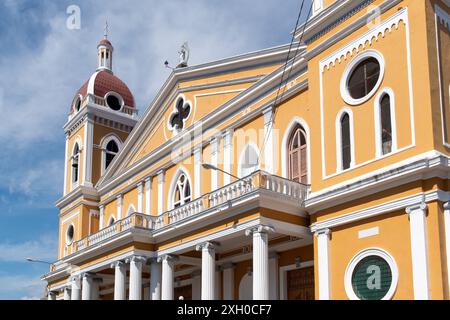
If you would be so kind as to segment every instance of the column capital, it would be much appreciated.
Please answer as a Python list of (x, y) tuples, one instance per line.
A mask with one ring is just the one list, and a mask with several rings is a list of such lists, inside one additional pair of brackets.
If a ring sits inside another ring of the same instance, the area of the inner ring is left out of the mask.
[(443, 209), (445, 210), (449, 210), (450, 208), (450, 202), (446, 202), (444, 203), (443, 204)]
[(196, 251), (200, 251), (204, 249), (210, 250), (208, 249), (214, 249), (219, 246), (220, 246), (220, 242), (210, 241), (209, 242), (205, 242), (197, 245), (196, 247)]
[(70, 277), (70, 281), (73, 282), (80, 281), (82, 276), (83, 275), (78, 274), (80, 275), (73, 275)]
[(224, 264), (220, 266), (220, 267), (222, 271), (228, 269), (234, 269), (236, 266), (236, 264), (231, 262), (228, 262)]
[(118, 194), (116, 197), (117, 201), (118, 199), (118, 204), (120, 204), (121, 206), (122, 202), (122, 198), (123, 200), (122, 194)]
[(88, 272), (86, 272), (82, 274), (82, 278), (84, 279), (84, 278), (94, 281), (103, 282), (103, 279), (102, 278), (97, 276), (96, 274)]
[(112, 269), (117, 267), (121, 267), (125, 265), (125, 262), (121, 260), (117, 261), (115, 261), (111, 263), (110, 268), (112, 268)]
[(149, 175), (148, 177), (146, 177), (144, 181), (146, 182), (144, 183), (149, 183), (153, 180), (152, 179)]
[(179, 260), (179, 258), (178, 256), (166, 254), (167, 255), (163, 255), (157, 258), (157, 262), (161, 262), (165, 261), (170, 262), (175, 262)]
[(277, 259), (281, 256), (280, 255), (278, 252), (272, 251), (273, 252), (269, 252), (269, 259)]
[(164, 170), (160, 170), (157, 174), (158, 178), (158, 184), (160, 184), (164, 182), (165, 178), (165, 172)]
[(273, 111), (273, 107), (272, 105), (266, 108), (262, 111), (264, 118), (264, 123), (265, 125), (269, 125), (273, 120), (273, 115), (272, 117)]
[(419, 211), (423, 211), (427, 209), (427, 204), (425, 202), (422, 202), (406, 207), (405, 211), (409, 214)]
[(158, 258), (156, 257), (150, 257), (152, 258), (148, 258), (146, 262), (147, 265), (150, 265), (155, 263), (159, 263)]
[(324, 229), (317, 229), (315, 233), (314, 232), (315, 236), (323, 235), (327, 235), (327, 236), (331, 234), (331, 229), (327, 228), (322, 228)]
[(259, 234), (263, 233), (266, 234), (270, 232), (274, 232), (275, 230), (272, 226), (262, 225), (259, 225), (252, 227), (245, 230), (245, 235), (248, 236), (255, 234)]
[(141, 182), (137, 183), (137, 189), (138, 193), (143, 193), (144, 182), (143, 181), (139, 181)]
[(143, 262), (145, 263), (147, 259), (146, 257), (137, 255), (134, 255), (130, 257), (125, 260), (126, 263), (137, 262), (143, 263)]

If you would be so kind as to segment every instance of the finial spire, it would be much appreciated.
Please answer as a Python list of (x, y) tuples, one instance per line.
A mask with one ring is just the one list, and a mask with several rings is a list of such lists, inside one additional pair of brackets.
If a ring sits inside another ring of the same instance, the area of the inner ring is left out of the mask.
[(108, 22), (106, 19), (105, 24), (104, 33), (104, 37), (106, 40), (108, 36), (109, 28)]

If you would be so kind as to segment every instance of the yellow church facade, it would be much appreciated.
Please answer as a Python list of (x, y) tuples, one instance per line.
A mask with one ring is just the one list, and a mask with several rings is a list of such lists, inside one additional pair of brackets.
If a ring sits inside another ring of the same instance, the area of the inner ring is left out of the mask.
[(106, 36), (98, 45), (98, 69), (75, 94), (64, 129), (66, 136), (64, 191), (57, 203), (60, 213), (58, 259), (42, 278), (48, 285), (48, 299), (58, 300), (260, 299), (337, 299), (450, 299), (450, 290), (450, 32), (450, 2), (446, 0), (314, 0), (310, 19), (293, 31), (294, 43), (193, 66), (187, 66), (187, 51), (147, 108), (139, 116), (130, 89), (112, 72), (113, 46)]

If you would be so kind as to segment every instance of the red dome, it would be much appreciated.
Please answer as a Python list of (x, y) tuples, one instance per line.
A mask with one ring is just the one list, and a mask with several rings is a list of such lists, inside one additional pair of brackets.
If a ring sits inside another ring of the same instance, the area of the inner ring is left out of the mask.
[[(99, 97), (103, 98), (108, 92), (114, 92), (120, 95), (123, 99), (125, 105), (130, 107), (135, 108), (135, 104), (133, 95), (128, 87), (124, 82), (114, 75), (109, 71), (102, 70), (104, 71), (98, 71), (92, 75), (88, 81), (84, 83), (75, 96), (74, 101), (77, 96), (81, 95), (83, 99), (88, 94), (92, 94)], [(73, 113), (73, 104), (70, 109)]]
[(107, 39), (105, 38), (101, 40), (98, 45), (99, 47), (100, 45), (111, 46), (112, 48), (112, 45), (110, 41)]

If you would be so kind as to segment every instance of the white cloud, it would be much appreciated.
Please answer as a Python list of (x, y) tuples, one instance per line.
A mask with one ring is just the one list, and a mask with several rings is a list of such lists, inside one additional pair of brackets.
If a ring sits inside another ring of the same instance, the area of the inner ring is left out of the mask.
[(45, 283), (40, 280), (36, 275), (36, 277), (27, 275), (16, 275), (12, 276), (0, 276), (0, 299), (11, 299), (35, 300), (39, 299), (45, 295)]
[(56, 260), (57, 252), (57, 240), (55, 234), (50, 235), (45, 235), (36, 240), (17, 243), (11, 242), (6, 242), (0, 243), (0, 262), (14, 262), (29, 263), (24, 259), (29, 258), (42, 260), (51, 262)]

